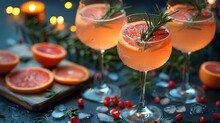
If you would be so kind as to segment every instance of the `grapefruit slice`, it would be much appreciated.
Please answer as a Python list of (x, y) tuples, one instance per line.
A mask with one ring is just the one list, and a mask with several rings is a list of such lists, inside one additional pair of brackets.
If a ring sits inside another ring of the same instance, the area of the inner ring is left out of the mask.
[(33, 45), (31, 50), (32, 50), (33, 57), (34, 57), (36, 61), (45, 67), (49, 68), (54, 67), (62, 61), (66, 55), (67, 52), (66, 51), (64, 48), (58, 45), (44, 42), (42, 43), (35, 44)]
[(90, 74), (88, 69), (80, 65), (72, 64), (74, 65), (66, 66), (61, 66), (54, 69), (53, 70), (53, 74), (56, 81), (62, 84), (66, 84), (71, 85), (79, 84), (86, 81), (89, 78)]
[(5, 79), (7, 87), (11, 90), (18, 93), (28, 93), (26, 94), (36, 93), (44, 91), (51, 86), (53, 81), (53, 77), (52, 73), (48, 70), (44, 68), (36, 67), (30, 67), (26, 68), (20, 69), (11, 73), (7, 75)]
[(16, 66), (19, 62), (19, 58), (16, 54), (9, 51), (1, 51), (0, 49), (0, 74), (4, 74), (10, 72), (13, 68), (17, 67)]
[(199, 75), (200, 79), (202, 83), (212, 88), (220, 88), (220, 62), (214, 61), (207, 61), (209, 62), (205, 62), (200, 66)]

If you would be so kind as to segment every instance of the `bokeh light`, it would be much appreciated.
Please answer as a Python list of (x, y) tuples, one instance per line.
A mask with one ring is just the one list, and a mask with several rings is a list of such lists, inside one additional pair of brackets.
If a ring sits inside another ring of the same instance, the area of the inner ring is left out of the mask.
[(210, 4), (213, 4), (217, 1), (215, 0), (208, 0), (209, 5)]
[(76, 26), (74, 25), (73, 24), (70, 28), (71, 33), (72, 32), (76, 32)]
[(54, 16), (53, 15), (50, 19), (50, 23), (53, 25), (55, 25), (57, 21), (57, 18)]
[(70, 2), (66, 2), (64, 5), (66, 9), (71, 9), (72, 7), (72, 3)]
[(57, 23), (60, 24), (64, 22), (64, 20), (63, 16), (58, 16), (57, 19)]
[(12, 6), (8, 6), (6, 9), (6, 13), (8, 14), (12, 14), (13, 10), (13, 7)]
[(16, 7), (15, 7), (12, 12), (13, 15), (19, 15), (20, 13), (20, 9)]
[(29, 10), (32, 12), (36, 10), (36, 5), (35, 4), (31, 4), (29, 7)]

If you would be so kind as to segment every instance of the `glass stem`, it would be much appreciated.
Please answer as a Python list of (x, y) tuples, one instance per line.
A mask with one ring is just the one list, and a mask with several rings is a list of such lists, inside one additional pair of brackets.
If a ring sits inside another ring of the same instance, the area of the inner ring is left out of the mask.
[(144, 112), (142, 111), (146, 109), (145, 100), (145, 93), (146, 79), (147, 72), (146, 71), (144, 72), (140, 72), (140, 96), (139, 100), (138, 111), (136, 112)]
[(182, 90), (186, 90), (190, 88), (191, 88), (189, 82), (189, 74), (190, 68), (189, 63), (190, 65), (190, 56), (191, 52), (186, 52), (188, 53), (183, 53), (184, 57), (184, 62), (182, 70), (182, 87), (181, 85), (182, 89)]
[(99, 57), (99, 69), (98, 74), (99, 72), (99, 77), (97, 78), (96, 79), (98, 83), (97, 84), (98, 88), (101, 89), (103, 88), (104, 82), (104, 54), (105, 50), (100, 50), (99, 54), (100, 52)]

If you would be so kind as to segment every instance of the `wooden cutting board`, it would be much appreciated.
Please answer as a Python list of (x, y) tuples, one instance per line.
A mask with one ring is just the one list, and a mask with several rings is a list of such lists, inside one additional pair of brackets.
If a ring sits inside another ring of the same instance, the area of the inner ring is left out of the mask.
[[(4, 78), (6, 77), (4, 76), (0, 76), (0, 95), (1, 95), (11, 101), (21, 106), (32, 111), (40, 111), (45, 109), (58, 101), (62, 100), (63, 98), (72, 94), (80, 94), (79, 91), (83, 86), (87, 86), (90, 80), (90, 79), (83, 83), (78, 85), (66, 85), (60, 84), (54, 81), (54, 82), (51, 88), (49, 89), (53, 90), (58, 93), (55, 97), (51, 98), (46, 98), (45, 95), (49, 92), (45, 92), (34, 94), (23, 94), (15, 93), (11, 91), (6, 87)], [(9, 50), (14, 52), (20, 56), (21, 57), (30, 57), (31, 55), (26, 53), (30, 53), (30, 51), (22, 45), (20, 45), (10, 49)], [(33, 59), (32, 59), (27, 62), (23, 63), (19, 63), (19, 64), (14, 70), (21, 68), (32, 66), (42, 66)], [(59, 66), (68, 65), (75, 64), (71, 62), (66, 60), (63, 60), (59, 65)]]

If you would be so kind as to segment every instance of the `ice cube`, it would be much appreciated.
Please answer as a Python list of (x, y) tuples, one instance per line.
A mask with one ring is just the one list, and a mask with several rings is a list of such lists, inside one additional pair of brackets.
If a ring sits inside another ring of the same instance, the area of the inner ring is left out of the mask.
[(104, 113), (108, 111), (109, 110), (108, 107), (104, 106), (99, 106), (96, 108), (96, 112), (97, 111), (101, 113)]
[(168, 105), (170, 106), (166, 106), (164, 109), (164, 112), (171, 114), (173, 114), (176, 110), (176, 106), (172, 105)]
[(105, 122), (111, 123), (115, 120), (114, 119), (113, 117), (103, 113), (98, 113), (97, 115), (99, 120)]

